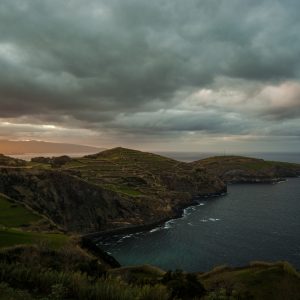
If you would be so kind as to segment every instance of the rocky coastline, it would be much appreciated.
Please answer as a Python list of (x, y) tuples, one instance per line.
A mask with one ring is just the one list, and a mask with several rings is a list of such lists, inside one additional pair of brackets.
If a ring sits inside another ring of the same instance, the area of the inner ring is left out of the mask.
[(107, 230), (81, 235), (80, 238), (84, 240), (88, 239), (95, 242), (93, 243), (98, 243), (104, 238), (108, 238), (116, 235), (120, 235), (122, 236), (135, 233), (148, 231), (164, 224), (169, 221), (181, 218), (183, 217), (184, 211), (187, 208), (199, 205), (199, 201), (204, 199), (206, 200), (210, 198), (220, 197), (226, 195), (227, 189), (221, 192), (205, 194), (194, 198), (192, 202), (188, 204), (182, 206), (176, 209), (175, 214), (169, 217), (167, 217), (157, 221), (145, 224), (140, 225), (136, 225)]

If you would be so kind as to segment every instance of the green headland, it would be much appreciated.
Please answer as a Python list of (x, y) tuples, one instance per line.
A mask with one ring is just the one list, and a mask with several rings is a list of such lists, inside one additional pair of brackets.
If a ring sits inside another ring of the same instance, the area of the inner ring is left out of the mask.
[(207, 273), (189, 273), (179, 270), (166, 271), (153, 266), (121, 266), (111, 257), (93, 244), (86, 234), (121, 229), (129, 230), (138, 226), (150, 225), (180, 215), (183, 208), (194, 203), (195, 197), (215, 195), (226, 192), (226, 183), (243, 182), (256, 182), (273, 183), (288, 177), (300, 176), (300, 165), (274, 162), (243, 157), (223, 156), (211, 158), (190, 163), (181, 162), (154, 154), (121, 148), (116, 148), (91, 155), (73, 159), (69, 157), (51, 158), (40, 157), (28, 162), (1, 156), (0, 181), (0, 299), (174, 299), (292, 299), (300, 299), (300, 274), (288, 262), (254, 262), (242, 268), (220, 266)]

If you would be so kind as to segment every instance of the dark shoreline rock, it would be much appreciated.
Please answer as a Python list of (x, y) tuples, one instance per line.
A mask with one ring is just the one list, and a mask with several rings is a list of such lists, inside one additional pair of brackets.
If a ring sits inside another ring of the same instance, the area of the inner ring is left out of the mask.
[(117, 268), (121, 267), (121, 264), (112, 256), (106, 252), (104, 251), (93, 242), (94, 241), (86, 237), (81, 237), (79, 245), (80, 245), (80, 247), (86, 250), (90, 253), (94, 255), (107, 265), (112, 268)]
[(95, 244), (99, 243), (102, 239), (118, 235), (123, 236), (140, 232), (145, 232), (164, 224), (169, 221), (181, 218), (183, 217), (184, 210), (187, 208), (199, 205), (199, 200), (206, 200), (210, 198), (219, 197), (226, 195), (227, 189), (225, 191), (218, 193), (214, 193), (204, 194), (200, 196), (194, 198), (192, 202), (177, 209), (176, 213), (171, 217), (165, 218), (160, 220), (156, 222), (151, 223), (142, 225), (132, 226), (102, 231), (84, 235), (81, 236), (82, 239), (88, 239)]

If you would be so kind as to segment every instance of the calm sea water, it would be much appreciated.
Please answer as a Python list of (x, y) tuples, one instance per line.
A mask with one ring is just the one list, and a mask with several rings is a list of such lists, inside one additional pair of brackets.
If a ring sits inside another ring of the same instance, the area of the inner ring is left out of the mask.
[(121, 264), (126, 265), (150, 264), (159, 266), (165, 269), (173, 269), (178, 268), (188, 271), (206, 271), (217, 265), (228, 264), (234, 266), (240, 266), (254, 260), (264, 260), (268, 261), (287, 260), (300, 270), (300, 178), (295, 178), (278, 184), (238, 184), (229, 186), (227, 195), (201, 201), (198, 206), (191, 207), (186, 209), (183, 218), (169, 221), (162, 226), (146, 232), (120, 237), (101, 245), (105, 250), (110, 252)]

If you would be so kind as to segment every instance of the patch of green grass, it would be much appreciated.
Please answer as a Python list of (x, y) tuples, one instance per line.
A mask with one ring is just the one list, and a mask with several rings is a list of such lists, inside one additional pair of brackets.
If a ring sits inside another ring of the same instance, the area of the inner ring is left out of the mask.
[(45, 169), (51, 169), (51, 165), (49, 164), (44, 163), (32, 162), (28, 162), (28, 167), (30, 168)]
[(116, 189), (117, 191), (118, 192), (126, 194), (132, 196), (138, 196), (143, 194), (139, 191), (128, 187), (121, 187), (123, 186), (119, 187)]
[(69, 239), (66, 235), (60, 234), (49, 233), (29, 232), (25, 232), (20, 230), (12, 229), (0, 229), (0, 247), (8, 247), (21, 244), (28, 244), (47, 243), (50, 247), (57, 248), (61, 247), (67, 244)]
[(143, 193), (137, 190), (126, 186), (114, 185), (104, 185), (104, 187), (113, 191), (124, 194), (131, 196), (139, 196)]
[(33, 213), (29, 210), (22, 206), (23, 205), (13, 203), (3, 196), (0, 195), (0, 225), (2, 225), (8, 227), (19, 227), (23, 225), (28, 225), (33, 223), (41, 219), (41, 217)]

